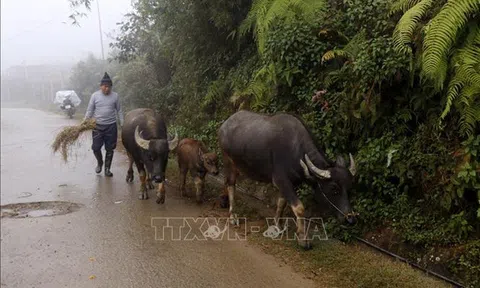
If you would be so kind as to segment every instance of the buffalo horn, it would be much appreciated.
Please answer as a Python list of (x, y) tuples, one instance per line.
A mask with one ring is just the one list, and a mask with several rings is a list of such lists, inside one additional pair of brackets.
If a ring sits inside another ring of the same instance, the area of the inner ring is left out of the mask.
[(313, 164), (307, 154), (305, 154), (305, 157), (309, 170), (313, 172), (317, 177), (322, 178), (330, 178), (331, 176), (331, 175), (330, 171), (320, 169)]
[(350, 152), (349, 154), (350, 160), (350, 165), (349, 169), (352, 175), (355, 176), (356, 172), (356, 167), (353, 156), (352, 156)]
[(175, 132), (175, 138), (172, 140), (168, 141), (169, 150), (171, 151), (175, 149), (177, 146), (179, 141), (178, 136), (178, 134), (176, 130)]
[(306, 178), (310, 179), (313, 177), (310, 174), (310, 173), (307, 166), (303, 160), (301, 158), (300, 160), (300, 164), (304, 171), (304, 173), (306, 177)]
[(150, 141), (142, 138), (139, 132), (139, 127), (137, 126), (135, 130), (135, 141), (139, 147), (140, 147), (145, 150), (147, 150), (149, 149), (149, 145)]

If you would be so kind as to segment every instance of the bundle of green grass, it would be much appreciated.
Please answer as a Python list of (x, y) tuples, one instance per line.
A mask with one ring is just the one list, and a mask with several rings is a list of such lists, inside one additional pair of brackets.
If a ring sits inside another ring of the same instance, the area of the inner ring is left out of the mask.
[(96, 123), (95, 119), (87, 119), (78, 125), (65, 127), (56, 137), (52, 145), (52, 149), (54, 153), (58, 152), (60, 149), (64, 161), (67, 162), (68, 158), (69, 152), (72, 146), (76, 144), (78, 140), (82, 133), (95, 129)]

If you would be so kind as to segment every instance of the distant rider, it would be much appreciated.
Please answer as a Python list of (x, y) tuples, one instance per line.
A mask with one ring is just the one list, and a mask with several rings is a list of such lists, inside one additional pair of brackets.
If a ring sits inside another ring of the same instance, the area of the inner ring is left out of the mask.
[(63, 109), (65, 109), (67, 105), (69, 105), (73, 106), (73, 104), (70, 98), (66, 98), (68, 99), (63, 100), (63, 103), (61, 107)]
[(112, 81), (106, 71), (100, 85), (100, 90), (93, 93), (90, 99), (85, 117), (85, 120), (93, 117), (96, 121), (96, 127), (92, 133), (92, 149), (97, 160), (96, 173), (100, 173), (104, 162), (102, 158), (101, 148), (105, 144), (106, 155), (105, 156), (105, 176), (112, 177), (113, 175), (110, 169), (113, 157), (114, 149), (116, 148), (117, 138), (117, 114), (118, 116), (120, 126), (123, 126), (124, 117), (118, 94), (112, 91)]

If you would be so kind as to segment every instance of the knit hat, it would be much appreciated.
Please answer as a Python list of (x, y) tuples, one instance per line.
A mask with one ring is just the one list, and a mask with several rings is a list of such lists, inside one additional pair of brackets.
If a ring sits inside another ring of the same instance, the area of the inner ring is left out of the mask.
[(105, 84), (110, 84), (111, 87), (113, 85), (112, 81), (110, 77), (107, 73), (106, 71), (102, 79), (100, 84), (102, 85)]

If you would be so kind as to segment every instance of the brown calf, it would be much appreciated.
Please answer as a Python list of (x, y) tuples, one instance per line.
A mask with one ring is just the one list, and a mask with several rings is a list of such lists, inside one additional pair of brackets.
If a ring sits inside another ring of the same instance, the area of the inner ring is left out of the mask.
[(189, 138), (185, 138), (180, 141), (176, 150), (181, 179), (181, 188), (182, 197), (186, 196), (185, 184), (187, 172), (189, 171), (194, 181), (196, 189), (196, 199), (198, 203), (202, 202), (204, 187), (204, 180), (207, 172), (218, 176), (218, 159), (216, 154), (208, 151), (204, 144), (200, 141)]

